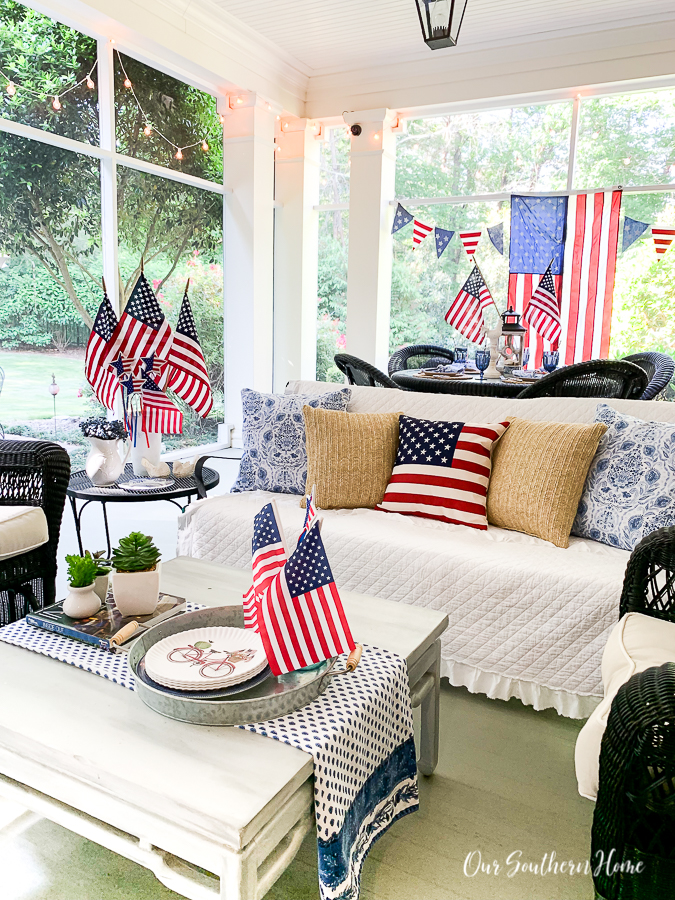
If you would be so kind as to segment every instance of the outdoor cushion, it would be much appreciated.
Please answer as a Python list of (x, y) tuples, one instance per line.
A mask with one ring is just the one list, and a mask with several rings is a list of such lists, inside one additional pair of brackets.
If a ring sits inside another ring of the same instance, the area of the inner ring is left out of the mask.
[(575, 749), (575, 763), (579, 794), (592, 800), (596, 800), (599, 783), (599, 758), (602, 739), (613, 700), (621, 686), (635, 674), (653, 666), (659, 666), (667, 662), (675, 662), (675, 624), (639, 613), (627, 613), (616, 625), (611, 633), (603, 653), (601, 670), (604, 689), (604, 699), (591, 715), (578, 736)]
[(0, 560), (11, 558), (34, 549), (46, 543), (49, 539), (47, 519), (42, 508), (38, 507), (21, 505), (22, 506), (0, 506)]
[(306, 405), (317, 408), (345, 411), (351, 396), (351, 390), (344, 388), (320, 395), (295, 396), (268, 394), (245, 388), (242, 392), (243, 418), (243, 452), (238, 476), (231, 490), (235, 492), (249, 491), (258, 489), (300, 495), (304, 493), (307, 476), (307, 460), (304, 423), (302, 408)]
[(495, 448), (493, 459), (493, 471), (487, 499), (488, 522), (500, 527), (527, 533), (548, 541), (559, 547), (566, 548), (586, 476), (600, 439), (606, 429), (602, 424), (589, 425), (554, 422), (535, 422), (515, 417), (507, 432)]
[(399, 420), (398, 414), (367, 414), (343, 413), (304, 406), (303, 411), (305, 422), (308, 464), (307, 493), (315, 486), (315, 504), (322, 509), (334, 509), (373, 508), (381, 501), (392, 472), (398, 444)]
[(590, 467), (573, 527), (574, 534), (631, 551), (641, 538), (658, 528), (675, 524), (675, 425), (654, 421), (647, 421), (620, 413), (606, 404), (599, 404), (595, 420), (608, 425), (608, 430), (601, 440), (595, 457)]

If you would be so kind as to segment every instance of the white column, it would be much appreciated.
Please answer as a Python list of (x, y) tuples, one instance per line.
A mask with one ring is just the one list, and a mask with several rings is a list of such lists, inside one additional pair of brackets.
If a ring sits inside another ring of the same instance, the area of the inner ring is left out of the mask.
[(389, 355), (389, 332), (391, 291), (392, 241), (391, 230), (393, 210), (389, 205), (395, 194), (395, 136), (390, 129), (396, 115), (386, 108), (345, 114), (344, 119), (348, 125), (361, 125), (362, 133), (351, 137), (347, 318), (347, 352), (374, 364), (386, 372)]
[(274, 138), (275, 113), (269, 104), (254, 94), (239, 94), (230, 98), (231, 114), (226, 115), (224, 125), (224, 184), (229, 193), (226, 198), (224, 220), (225, 356), (225, 420), (235, 425), (235, 445), (240, 443), (242, 415), (240, 393), (243, 386), (271, 392), (273, 384), (273, 348)]
[[(117, 218), (117, 176), (115, 159), (112, 155), (101, 159), (100, 168), (102, 251), (103, 276), (105, 280), (109, 298), (116, 312), (120, 314)], [(99, 111), (100, 146), (111, 154), (115, 151), (114, 64), (112, 43), (107, 39), (99, 39), (98, 44), (98, 63), (94, 74), (97, 79)]]
[(289, 380), (298, 379), (314, 380), (316, 372), (317, 289), (318, 267), (318, 212), (313, 208), (319, 201), (320, 143), (317, 139), (318, 125), (299, 118), (284, 118), (278, 123), (275, 177), (275, 201), (274, 335), (275, 351), (274, 381), (275, 391), (282, 391)]

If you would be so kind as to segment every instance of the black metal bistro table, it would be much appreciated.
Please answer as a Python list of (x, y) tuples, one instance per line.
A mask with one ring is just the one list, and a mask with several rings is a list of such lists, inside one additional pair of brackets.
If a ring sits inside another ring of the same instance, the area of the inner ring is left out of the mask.
[(445, 379), (419, 375), (420, 369), (413, 369), (394, 372), (391, 377), (403, 389), (420, 392), (489, 396), (515, 398), (529, 383), (517, 384), (505, 382), (499, 379), (491, 379), (485, 378), (481, 381), (479, 376), (469, 379)]
[[(84, 509), (91, 503), (96, 501), (102, 504), (107, 546), (107, 560), (111, 557), (112, 550), (106, 508), (106, 503), (135, 503), (162, 500), (170, 502), (184, 512), (193, 497), (205, 498), (206, 492), (219, 484), (219, 474), (214, 470), (203, 466), (203, 461), (199, 460), (194, 475), (188, 477), (166, 476), (174, 482), (169, 486), (144, 490), (124, 489), (123, 484), (139, 477), (134, 475), (131, 464), (127, 464), (124, 472), (113, 485), (101, 487), (94, 486), (84, 469), (71, 474), (67, 491), (74, 517), (80, 555), (84, 554), (81, 536), (81, 519)], [(78, 511), (77, 500), (84, 501)], [(184, 505), (176, 501), (186, 499)], [(170, 469), (174, 467), (169, 463)]]

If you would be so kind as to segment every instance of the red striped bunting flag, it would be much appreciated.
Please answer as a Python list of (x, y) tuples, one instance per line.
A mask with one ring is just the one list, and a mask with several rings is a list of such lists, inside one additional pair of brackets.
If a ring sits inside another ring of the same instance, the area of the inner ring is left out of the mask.
[(671, 229), (652, 227), (652, 235), (654, 242), (657, 258), (660, 260), (673, 242), (675, 238), (675, 229)]
[(297, 670), (354, 649), (355, 645), (331, 571), (320, 534), (320, 520), (315, 519), (306, 536), (285, 565), (268, 586), (258, 606), (258, 624), (270, 667), (275, 675)]
[(491, 468), (491, 453), (493, 445), (509, 427), (509, 421), (484, 425), (455, 422), (423, 420), (401, 415), (399, 419), (399, 445), (392, 475), (381, 503), (377, 508), (386, 511), (440, 520), (448, 523), (465, 525), (487, 531), (486, 500)]
[(258, 632), (257, 613), (257, 605), (266, 588), (288, 560), (281, 526), (277, 514), (276, 503), (274, 500), (264, 506), (254, 518), (252, 549), (252, 585), (244, 596), (244, 626)]
[(474, 255), (481, 237), (481, 231), (473, 231), (471, 232), (464, 232), (460, 233), (460, 238), (465, 249), (469, 257)]
[(419, 246), (424, 239), (433, 231), (433, 226), (428, 226), (416, 219), (414, 219), (413, 226), (413, 248)]

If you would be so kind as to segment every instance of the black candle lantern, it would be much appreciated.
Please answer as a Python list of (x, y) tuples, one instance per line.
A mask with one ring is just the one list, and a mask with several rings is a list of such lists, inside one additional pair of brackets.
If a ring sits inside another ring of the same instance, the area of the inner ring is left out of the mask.
[(431, 50), (456, 46), (458, 37), (468, 0), (415, 0), (425, 43)]
[(520, 324), (521, 315), (510, 307), (501, 315), (502, 323), (502, 332), (499, 342), (500, 353), (504, 358), (506, 366), (521, 369), (523, 361), (524, 340), (528, 330)]

